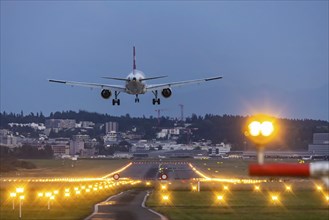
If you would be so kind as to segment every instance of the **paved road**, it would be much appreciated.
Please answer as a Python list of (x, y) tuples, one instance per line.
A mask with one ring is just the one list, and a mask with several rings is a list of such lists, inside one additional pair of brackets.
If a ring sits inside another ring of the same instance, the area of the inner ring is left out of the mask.
[(142, 190), (130, 190), (126, 191), (119, 195), (114, 197), (108, 201), (99, 204), (97, 212), (90, 216), (84, 220), (103, 220), (107, 219), (114, 220), (161, 220), (161, 217), (158, 215), (141, 206), (146, 195), (148, 191)]

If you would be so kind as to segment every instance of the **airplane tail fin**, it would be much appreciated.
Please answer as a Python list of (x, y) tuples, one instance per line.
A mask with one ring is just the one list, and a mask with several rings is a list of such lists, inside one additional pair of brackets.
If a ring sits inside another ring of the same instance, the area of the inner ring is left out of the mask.
[(136, 59), (135, 46), (133, 48), (133, 70), (136, 70)]

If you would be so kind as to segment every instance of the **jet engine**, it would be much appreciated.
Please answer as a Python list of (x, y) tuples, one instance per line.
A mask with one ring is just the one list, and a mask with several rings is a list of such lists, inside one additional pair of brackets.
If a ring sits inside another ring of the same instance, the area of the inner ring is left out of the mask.
[(110, 90), (104, 89), (101, 91), (101, 94), (102, 98), (107, 99), (109, 99), (110, 98), (112, 94)]
[(170, 88), (165, 88), (167, 89), (163, 89), (161, 93), (163, 97), (168, 98), (172, 95), (172, 92)]

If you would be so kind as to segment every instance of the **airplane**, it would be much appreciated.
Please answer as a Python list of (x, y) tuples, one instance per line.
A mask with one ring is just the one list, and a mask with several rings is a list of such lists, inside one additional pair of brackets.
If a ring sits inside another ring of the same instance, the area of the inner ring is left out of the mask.
[(198, 84), (209, 81), (216, 80), (223, 78), (222, 76), (218, 76), (207, 78), (191, 80), (165, 83), (148, 85), (144, 82), (157, 79), (168, 77), (166, 76), (158, 76), (146, 78), (143, 72), (136, 69), (136, 56), (135, 47), (133, 47), (133, 69), (131, 73), (125, 78), (109, 77), (103, 77), (101, 78), (115, 80), (123, 81), (126, 83), (123, 85), (114, 85), (95, 83), (68, 81), (53, 79), (49, 79), (48, 82), (59, 83), (74, 86), (78, 86), (101, 89), (101, 97), (105, 99), (109, 99), (112, 95), (112, 91), (114, 91), (114, 97), (112, 100), (112, 105), (120, 105), (120, 99), (117, 98), (120, 93), (125, 93), (136, 96), (135, 103), (139, 103), (139, 95), (144, 94), (147, 92), (152, 92), (155, 96), (152, 101), (153, 105), (157, 104), (160, 105), (160, 100), (159, 96), (159, 90), (164, 98), (169, 98), (172, 94), (172, 87), (180, 87), (185, 85), (194, 84)]

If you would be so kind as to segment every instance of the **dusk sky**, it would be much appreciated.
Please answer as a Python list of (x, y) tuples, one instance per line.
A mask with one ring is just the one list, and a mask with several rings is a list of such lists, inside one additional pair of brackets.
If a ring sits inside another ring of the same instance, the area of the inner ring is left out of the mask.
[[(66, 110), (84, 110), (114, 115), (149, 116), (156, 116), (155, 109), (163, 109), (162, 116), (180, 117), (179, 103), (185, 105), (185, 116), (189, 116), (193, 113), (203, 115), (208, 113), (213, 114), (248, 115), (262, 112), (285, 118), (329, 120), (328, 111), (328, 1), (239, 1), (147, 2), (73, 1), (1, 1), (1, 111), (20, 113), (21, 109), (25, 114), (42, 111), (46, 116), (51, 112)], [(155, 80), (148, 84), (200, 78), (221, 75), (225, 77), (221, 80), (178, 88), (174, 88), (172, 97), (168, 99), (161, 97), (161, 106), (152, 106), (153, 93), (140, 96), (140, 103), (134, 103), (135, 96), (120, 93), (121, 106), (112, 106), (111, 100), (103, 100), (100, 95), (100, 90), (50, 83), (46, 80), (51, 78), (64, 80), (119, 84), (124, 82), (102, 79), (101, 76), (126, 77), (132, 70), (132, 46), (136, 46), (137, 54), (137, 68), (149, 76), (169, 75), (167, 78)]]

